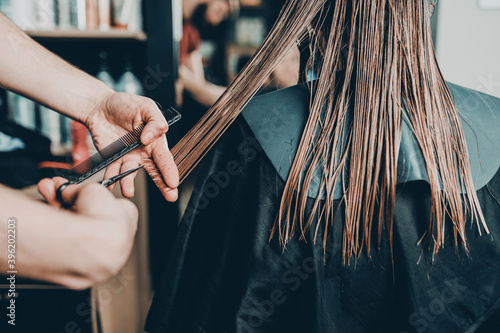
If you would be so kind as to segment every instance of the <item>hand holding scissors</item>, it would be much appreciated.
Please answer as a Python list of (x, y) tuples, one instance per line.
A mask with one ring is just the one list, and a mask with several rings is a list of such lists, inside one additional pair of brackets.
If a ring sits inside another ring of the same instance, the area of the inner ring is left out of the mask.
[[(104, 180), (100, 182), (99, 183), (105, 187), (108, 187), (114, 184), (124, 178), (130, 175), (144, 167), (144, 165), (140, 165), (140, 166), (132, 169), (110, 178)], [(75, 181), (68, 181), (57, 188), (56, 193), (56, 197), (63, 207), (64, 208), (69, 208), (72, 204), (73, 203), (68, 203), (63, 201), (62, 193), (65, 188), (70, 185), (75, 185), (79, 184)]]

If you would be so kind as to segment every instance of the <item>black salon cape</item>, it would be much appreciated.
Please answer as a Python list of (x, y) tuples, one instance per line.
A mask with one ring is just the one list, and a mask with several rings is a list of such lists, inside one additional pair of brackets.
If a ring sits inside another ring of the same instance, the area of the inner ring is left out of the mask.
[[(477, 192), (491, 235), (479, 237), (476, 225), (466, 228), (472, 258), (467, 258), (462, 250), (456, 250), (451, 234), (433, 265), (425, 248), (416, 244), (428, 228), (430, 209), (429, 184), (424, 181), (413, 181), (398, 185), (394, 223), (394, 266), (391, 262), (387, 239), (384, 234), (380, 253), (374, 251), (371, 258), (363, 256), (348, 266), (343, 264), (341, 252), (343, 211), (341, 206), (329, 234), (326, 255), (320, 241), (315, 245), (310, 231), (305, 242), (295, 237), (284, 250), (276, 237), (269, 242), (269, 235), (278, 211), (284, 183), (244, 119), (240, 117), (208, 155), (185, 215), (181, 222), (172, 252), (167, 258), (161, 287), (156, 292), (146, 325), (147, 332), (219, 333), (278, 332), (320, 333), (325, 332), (441, 332), (499, 332), (500, 283), (500, 204), (495, 198), (500, 198), (500, 171)], [(321, 232), (317, 239), (323, 240)]]

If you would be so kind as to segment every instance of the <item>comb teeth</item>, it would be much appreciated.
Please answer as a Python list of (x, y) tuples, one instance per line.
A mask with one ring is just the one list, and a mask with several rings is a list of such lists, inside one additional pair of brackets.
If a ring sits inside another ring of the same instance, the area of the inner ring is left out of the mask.
[(132, 131), (125, 135), (120, 138), (120, 140), (125, 146), (129, 146), (136, 142), (140, 140), (140, 138), (145, 126), (145, 124), (143, 123)]

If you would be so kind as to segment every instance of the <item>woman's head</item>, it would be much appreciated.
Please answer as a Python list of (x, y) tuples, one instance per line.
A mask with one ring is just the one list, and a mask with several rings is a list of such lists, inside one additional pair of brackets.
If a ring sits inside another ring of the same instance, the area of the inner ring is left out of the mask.
[[(181, 175), (187, 174), (232, 122), (269, 75), (298, 43), (307, 39), (310, 52), (309, 67), (319, 78), (309, 84), (311, 91), (310, 114), (284, 192), (276, 225), (274, 231), (285, 244), (297, 231), (303, 236), (312, 226), (313, 218), (320, 216), (322, 222), (315, 225), (314, 234), (323, 238), (325, 246), (336, 210), (331, 198), (338, 180), (342, 180), (345, 221), (343, 236), (343, 255), (346, 260), (359, 256), (364, 249), (369, 254), (372, 248), (372, 227), (379, 239), (384, 229), (392, 241), (394, 208), (396, 193), (397, 165), (403, 117), (408, 121), (423, 154), (430, 183), (432, 201), (431, 218), (426, 236), (429, 249), (436, 253), (444, 243), (444, 216), (450, 215), (456, 242), (467, 246), (464, 227), (468, 215), (485, 224), (474, 189), (466, 145), (460, 120), (449, 91), (439, 69), (432, 45), (430, 25), (430, 9), (428, 0), (289, 0), (282, 10), (280, 17), (261, 47), (222, 97), (191, 132), (173, 150)], [(322, 170), (321, 191), (310, 212), (306, 212), (307, 191), (318, 168)], [(460, 194), (461, 185), (467, 190), (468, 200), (464, 203)]]
[(223, 21), (228, 18), (231, 13), (231, 8), (229, 0), (210, 0), (207, 4), (205, 15), (205, 19), (210, 25), (217, 26)]

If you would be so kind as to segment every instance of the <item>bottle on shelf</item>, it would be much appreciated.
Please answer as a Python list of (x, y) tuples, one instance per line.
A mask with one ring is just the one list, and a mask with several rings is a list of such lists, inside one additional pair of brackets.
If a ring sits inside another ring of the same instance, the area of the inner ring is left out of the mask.
[[(34, 4), (26, 1), (20, 1), (17, 3), (25, 3), (26, 5), (22, 7), (25, 12), (28, 12), (34, 8), (36, 15), (36, 26), (38, 30), (54, 30), (57, 25), (56, 18), (57, 20), (56, 9), (56, 0), (35, 0)], [(18, 24), (21, 28), (25, 28), (22, 25)]]
[(4, 0), (0, 0), (0, 11), (4, 13), (7, 17), (15, 23), (15, 24), (23, 29), (37, 29), (37, 19), (34, 0), (24, 1)]
[(133, 74), (132, 70), (132, 66), (130, 60), (126, 61), (125, 71), (120, 78), (117, 83), (116, 90), (120, 92), (124, 92), (137, 95), (144, 95), (144, 90), (142, 85), (138, 78)]
[(111, 0), (98, 0), (98, 4), (99, 24), (99, 30), (104, 31), (109, 31), (111, 27)]
[(61, 145), (63, 149), (65, 154), (70, 151), (71, 151), (72, 146), (71, 139), (71, 122), (74, 121), (70, 118), (65, 116), (61, 116), (60, 118), (61, 140)]
[(133, 3), (133, 8), (132, 15), (128, 24), (128, 30), (134, 32), (138, 32), (143, 30), (142, 6), (142, 0), (134, 0)]
[(12, 20), (13, 20), (13, 1), (11, 0), (0, 0), (0, 11), (2, 12), (8, 17)]
[(86, 28), (88, 30), (97, 30), (99, 26), (99, 15), (98, 0), (87, 0), (86, 3), (87, 4), (86, 11), (86, 17), (87, 21)]
[(73, 27), (71, 18), (72, 14), (72, 0), (58, 0), (57, 3), (58, 29), (67, 30), (72, 28)]
[(67, 153), (71, 145), (69, 137), (69, 125), (70, 119), (46, 107), (41, 105), (37, 107), (36, 103), (24, 97), (11, 92), (7, 92), (7, 96), (8, 118), (15, 123), (25, 128), (39, 133), (49, 139), (51, 143), (50, 150), (53, 155), (63, 155)]
[(40, 106), (40, 131), (42, 135), (50, 139), (50, 150), (53, 155), (61, 155), (65, 153), (62, 140), (61, 131), (62, 116), (58, 113), (44, 106)]
[[(14, 23), (22, 29), (32, 30), (36, 30), (41, 23), (49, 22), (51, 14), (47, 7), (41, 7), (49, 13), (38, 14), (37, 12), (35, 0), (28, 1), (17, 1), (13, 4), (14, 16), (12, 19)], [(43, 20), (47, 19), (47, 21)]]
[(32, 130), (36, 130), (36, 104), (32, 101), (24, 97), (11, 92), (7, 92), (7, 99), (9, 118), (16, 123), (28, 129)]
[(113, 12), (112, 18), (113, 24), (115, 27), (122, 28), (126, 29), (127, 27), (126, 21), (129, 17), (128, 12), (131, 12), (132, 8), (130, 5), (130, 10), (123, 5), (128, 5), (132, 3), (128, 0), (112, 0), (112, 9), (113, 7), (112, 14)]
[(87, 28), (87, 5), (86, 0), (73, 0), (72, 7), (72, 17), (73, 23), (72, 25), (83, 31), (88, 29)]
[(121, 28), (125, 28), (130, 31), (134, 32), (143, 31), (142, 6), (142, 0), (112, 0), (113, 12), (113, 22), (115, 26)]
[(107, 62), (108, 55), (106, 51), (101, 51), (99, 55), (101, 62), (99, 71), (96, 75), (96, 79), (97, 78), (106, 84), (113, 89), (115, 89), (116, 85), (116, 83), (109, 71), (109, 68)]

